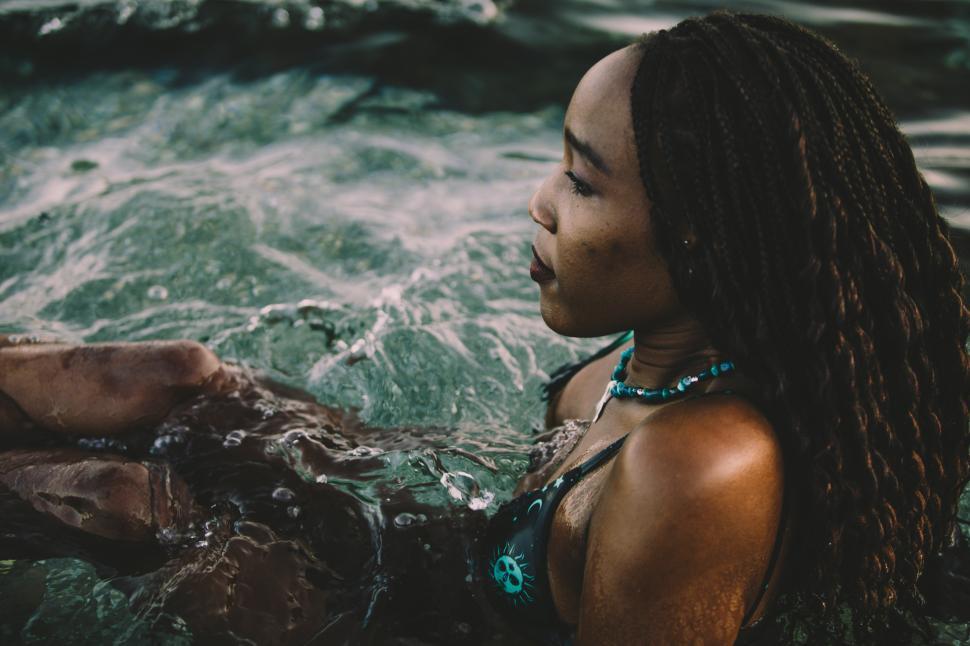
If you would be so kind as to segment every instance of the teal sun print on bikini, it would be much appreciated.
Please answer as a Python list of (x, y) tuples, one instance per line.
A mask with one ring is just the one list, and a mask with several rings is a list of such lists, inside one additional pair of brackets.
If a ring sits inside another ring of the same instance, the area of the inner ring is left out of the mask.
[(530, 573), (531, 567), (525, 560), (523, 554), (516, 554), (512, 544), (506, 543), (504, 547), (496, 549), (488, 567), (493, 581), (506, 598), (515, 606), (528, 604), (534, 602), (533, 589), (534, 576)]

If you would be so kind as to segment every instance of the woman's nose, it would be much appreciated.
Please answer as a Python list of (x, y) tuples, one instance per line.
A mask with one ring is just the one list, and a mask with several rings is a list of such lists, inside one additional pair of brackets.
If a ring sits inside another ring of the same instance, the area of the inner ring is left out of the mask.
[(531, 217), (536, 223), (551, 232), (555, 233), (555, 218), (553, 214), (553, 210), (545, 197), (544, 189), (546, 186), (546, 182), (543, 183), (530, 199), (528, 206), (528, 210)]

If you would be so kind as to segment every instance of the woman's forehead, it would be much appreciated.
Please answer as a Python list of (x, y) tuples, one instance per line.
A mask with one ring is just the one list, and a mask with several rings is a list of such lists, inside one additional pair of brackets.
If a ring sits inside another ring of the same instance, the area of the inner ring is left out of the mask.
[(589, 69), (577, 85), (567, 110), (564, 125), (578, 138), (588, 143), (595, 148), (609, 165), (620, 167), (630, 163), (634, 151), (630, 97), (630, 90), (639, 60), (636, 49), (628, 47), (616, 51), (602, 59)]

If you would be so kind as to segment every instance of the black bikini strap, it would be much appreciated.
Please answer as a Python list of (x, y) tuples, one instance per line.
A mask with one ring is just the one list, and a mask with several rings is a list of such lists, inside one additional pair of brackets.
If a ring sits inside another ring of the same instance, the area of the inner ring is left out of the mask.
[(553, 371), (548, 382), (541, 387), (541, 401), (548, 402), (560, 391), (571, 378), (583, 368), (593, 362), (609, 354), (633, 338), (633, 331), (627, 331), (612, 342), (592, 355), (578, 362), (563, 365)]
[(622, 446), (627, 436), (628, 435), (624, 435), (600, 451), (591, 458), (577, 467), (580, 478), (584, 476), (612, 457)]

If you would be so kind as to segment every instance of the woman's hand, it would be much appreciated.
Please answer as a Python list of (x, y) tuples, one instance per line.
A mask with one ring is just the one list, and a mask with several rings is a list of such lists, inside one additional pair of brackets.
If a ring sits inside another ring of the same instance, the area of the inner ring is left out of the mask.
[(233, 388), (229, 374), (215, 355), (201, 344), (191, 341), (156, 341), (143, 343), (110, 343), (75, 346), (60, 344), (30, 344), (0, 345), (0, 391), (5, 397), (0, 398), (0, 440), (5, 435), (38, 428), (72, 434), (107, 435), (157, 423), (179, 402), (202, 392), (219, 392)]
[[(224, 526), (218, 537), (210, 530), (212, 511), (198, 504), (188, 484), (169, 463), (141, 449), (118, 454), (77, 449), (77, 436), (102, 436), (147, 429), (166, 421), (180, 403), (193, 404), (195, 396), (228, 394), (241, 386), (241, 371), (225, 365), (206, 347), (191, 341), (98, 344), (78, 346), (53, 343), (28, 344), (0, 336), (0, 443), (10, 448), (0, 452), (0, 513), (7, 531), (2, 557), (80, 556), (128, 573), (140, 573), (131, 601), (135, 607), (154, 604), (179, 613), (197, 635), (260, 637), (261, 643), (304, 642), (317, 631), (328, 607), (326, 593), (307, 582), (308, 571), (316, 572), (316, 562), (303, 545), (280, 539), (268, 528), (231, 536)], [(306, 621), (294, 621), (287, 600), (296, 599)]]
[(167, 464), (101, 453), (90, 453), (68, 446), (28, 448), (46, 437), (44, 431), (69, 435), (107, 435), (158, 424), (177, 403), (204, 392), (225, 392), (237, 384), (212, 351), (193, 341), (165, 341), (142, 343), (113, 343), (78, 346), (55, 343), (31, 343), (0, 336), (0, 443), (18, 448), (0, 452), (0, 484), (32, 507), (38, 513), (91, 536), (128, 542), (154, 542), (160, 530), (183, 531), (199, 515), (187, 486)]
[(138, 461), (111, 454), (92, 454), (68, 448), (37, 450), (13, 450), (0, 453), (0, 482), (43, 515), (54, 518), (65, 525), (98, 537), (129, 542), (154, 542), (158, 533), (163, 530), (183, 532), (200, 514), (185, 483), (174, 473), (168, 464)]

